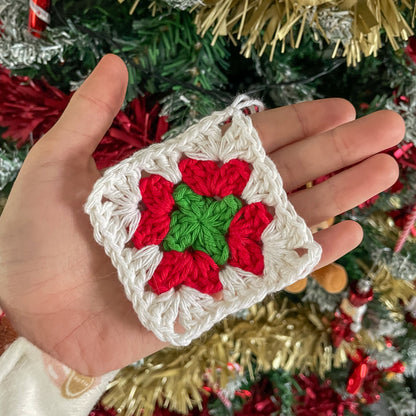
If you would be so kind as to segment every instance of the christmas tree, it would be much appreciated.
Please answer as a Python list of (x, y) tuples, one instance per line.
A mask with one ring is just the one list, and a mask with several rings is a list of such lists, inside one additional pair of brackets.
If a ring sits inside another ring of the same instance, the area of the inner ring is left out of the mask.
[[(106, 415), (301, 415), (387, 414), (404, 416), (416, 414), (415, 384), (416, 370), (416, 245), (416, 133), (416, 40), (411, 29), (415, 12), (414, 5), (407, 1), (365, 0), (356, 2), (324, 1), (209, 0), (203, 3), (197, 0), (124, 0), (50, 1), (2, 0), (0, 7), (0, 210), (4, 205), (17, 174), (31, 146), (56, 122), (72, 95), (106, 52), (118, 54), (128, 66), (129, 82), (125, 103), (93, 155), (99, 169), (106, 169), (147, 145), (174, 137), (201, 118), (230, 104), (237, 94), (243, 92), (260, 99), (270, 108), (323, 97), (340, 96), (354, 103), (359, 117), (384, 108), (400, 113), (407, 125), (405, 141), (388, 151), (400, 164), (400, 178), (392, 188), (352, 210), (318, 225), (321, 229), (348, 218), (359, 222), (366, 232), (362, 244), (347, 256), (313, 273), (309, 278), (247, 310), (231, 316), (190, 346), (179, 349), (165, 349), (121, 370), (91, 414)], [(314, 186), (329, 178), (324, 176), (307, 185)]]

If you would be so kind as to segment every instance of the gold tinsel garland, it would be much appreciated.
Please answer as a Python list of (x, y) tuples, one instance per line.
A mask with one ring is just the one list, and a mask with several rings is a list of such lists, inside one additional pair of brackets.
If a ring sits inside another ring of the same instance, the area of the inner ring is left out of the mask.
[[(205, 0), (203, 6), (196, 7), (196, 17), (195, 22), (202, 36), (211, 28), (214, 35), (213, 43), (220, 36), (228, 36), (235, 45), (237, 40), (244, 39), (241, 51), (244, 56), (249, 57), (254, 46), (261, 56), (270, 46), (269, 56), (271, 61), (278, 43), (284, 53), (287, 40), (291, 47), (298, 48), (306, 27), (312, 28), (317, 41), (320, 34), (325, 41), (334, 44), (333, 58), (337, 55), (339, 47), (343, 47), (342, 57), (346, 57), (348, 65), (355, 64), (361, 60), (361, 54), (377, 56), (377, 51), (382, 44), (380, 31), (383, 29), (389, 42), (395, 50), (399, 48), (397, 39), (407, 40), (413, 32), (401, 13), (404, 9), (414, 10), (414, 4), (406, 0), (399, 2), (392, 0), (283, 0), (278, 2), (273, 0)], [(347, 26), (345, 31), (340, 30), (342, 25)]]
[[(294, 304), (283, 296), (270, 300), (251, 308), (248, 316), (243, 319), (231, 318), (224, 321), (212, 331), (186, 348), (178, 349), (172, 348), (163, 350), (145, 359), (140, 367), (130, 366), (120, 371), (115, 380), (110, 385), (101, 402), (106, 406), (115, 408), (122, 415), (151, 415), (156, 404), (184, 414), (196, 406), (202, 406), (202, 389), (204, 381), (221, 389), (236, 375), (235, 368), (239, 368), (241, 375), (247, 371), (253, 379), (257, 373), (279, 368), (292, 372), (296, 370), (303, 372), (311, 371), (323, 376), (325, 372), (334, 367), (338, 367), (348, 359), (342, 347), (334, 352), (331, 340), (330, 315), (323, 315), (311, 304)], [(239, 365), (230, 370), (229, 363)]]
[[(377, 232), (376, 238), (379, 242), (381, 244), (386, 247), (391, 247), (392, 250), (395, 243), (398, 239), (402, 231), (402, 229), (395, 225), (394, 220), (385, 212), (377, 211), (372, 214), (366, 219), (366, 223), (371, 226), (373, 230)], [(400, 202), (397, 196), (394, 195), (389, 198), (389, 202), (388, 202), (392, 209), (399, 210), (403, 208), (400, 204)], [(416, 244), (416, 237), (414, 237), (410, 234), (407, 238), (407, 242), (412, 244)]]
[(377, 268), (372, 277), (374, 292), (380, 294), (380, 300), (393, 315), (398, 319), (404, 319), (403, 314), (403, 305), (407, 305), (412, 297), (416, 295), (415, 282), (393, 277), (388, 268), (385, 264), (380, 264)]
[[(298, 48), (306, 28), (312, 29), (314, 39), (318, 41), (320, 37), (329, 44), (333, 45), (333, 57), (338, 56), (338, 52), (342, 50), (341, 55), (345, 57), (348, 65), (355, 65), (361, 61), (361, 56), (377, 56), (377, 52), (382, 46), (382, 31), (394, 50), (399, 49), (398, 39), (407, 40), (413, 33), (412, 29), (401, 13), (409, 9), (412, 13), (412, 26), (415, 16), (415, 0), (282, 0), (205, 0), (202, 5), (195, 6), (191, 11), (196, 13), (195, 23), (199, 34), (203, 36), (211, 29), (214, 36), (212, 43), (214, 44), (219, 36), (227, 36), (236, 46), (238, 39), (242, 41), (241, 52), (245, 57), (249, 58), (254, 47), (262, 57), (269, 46), (269, 56), (271, 62), (278, 44), (283, 53), (288, 43), (292, 48)], [(149, 6), (155, 16), (161, 5), (153, 0)], [(129, 11), (131, 15), (137, 7), (140, 0), (135, 0)], [(118, 0), (120, 4), (126, 0)]]

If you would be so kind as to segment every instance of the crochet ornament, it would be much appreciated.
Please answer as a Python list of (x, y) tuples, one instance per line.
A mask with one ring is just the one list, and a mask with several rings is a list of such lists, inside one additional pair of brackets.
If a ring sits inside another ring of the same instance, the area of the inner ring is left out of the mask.
[[(268, 294), (277, 291), (309, 274), (320, 259), (321, 248), (313, 239), (312, 233), (288, 201), (280, 176), (273, 162), (267, 157), (249, 116), (242, 111), (248, 108), (250, 113), (257, 107), (262, 109), (262, 103), (240, 95), (230, 107), (206, 117), (177, 137), (139, 151), (119, 164), (107, 170), (94, 186), (85, 207), (94, 228), (95, 240), (104, 247), (118, 271), (118, 276), (142, 324), (162, 340), (179, 346), (188, 344), (226, 316), (260, 301)], [(227, 129), (223, 134), (222, 127), (228, 122)]]

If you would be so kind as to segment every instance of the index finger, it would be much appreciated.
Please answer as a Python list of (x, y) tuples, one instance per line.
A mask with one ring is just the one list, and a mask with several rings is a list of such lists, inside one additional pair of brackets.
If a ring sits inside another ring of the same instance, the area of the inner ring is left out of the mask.
[(355, 110), (351, 103), (346, 100), (338, 98), (329, 98), (314, 101), (304, 102), (265, 111), (251, 115), (253, 124), (257, 131), (267, 153), (272, 152), (291, 143), (301, 140), (310, 136), (330, 130), (338, 126), (351, 121), (355, 119)]

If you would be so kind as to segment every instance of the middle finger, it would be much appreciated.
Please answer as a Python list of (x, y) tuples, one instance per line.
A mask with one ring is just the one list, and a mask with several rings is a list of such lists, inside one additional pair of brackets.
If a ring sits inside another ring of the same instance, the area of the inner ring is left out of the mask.
[(319, 177), (357, 163), (377, 153), (393, 146), (402, 140), (404, 133), (404, 123), (402, 118), (393, 111), (383, 110), (328, 131), (294, 143), (277, 150), (269, 155), (276, 165), (282, 178), (285, 190), (289, 192)]

